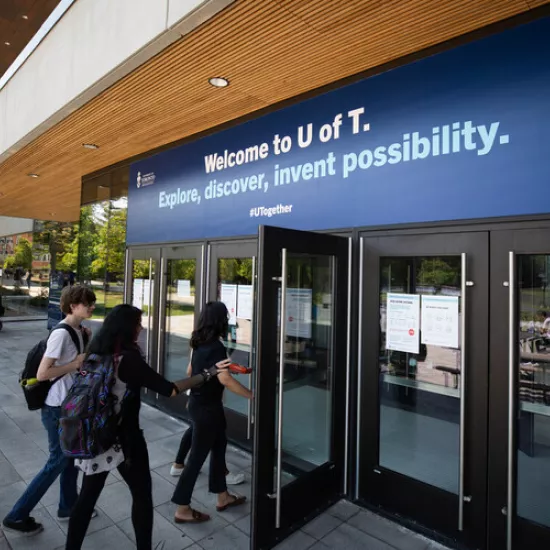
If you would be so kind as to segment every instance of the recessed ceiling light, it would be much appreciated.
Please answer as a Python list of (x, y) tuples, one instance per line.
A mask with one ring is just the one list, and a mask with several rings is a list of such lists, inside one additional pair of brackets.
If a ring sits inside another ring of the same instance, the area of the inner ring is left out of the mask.
[(29, 172), (28, 177), (34, 178), (38, 178), (39, 176), (39, 174), (34, 173), (30, 173)]
[(100, 148), (99, 147), (99, 146), (95, 144), (91, 143), (84, 143), (82, 146), (87, 149), (95, 150)]
[(53, 212), (50, 213), (51, 216), (55, 216), (55, 213)]
[(221, 88), (226, 87), (229, 85), (229, 81), (225, 78), (221, 77), (214, 77), (209, 79), (209, 82), (212, 86)]
[(22, 19), (27, 20), (29, 19), (27, 15), (22, 15)]
[(6, 41), (3, 43), (7, 46), (11, 46), (11, 43), (7, 41)]

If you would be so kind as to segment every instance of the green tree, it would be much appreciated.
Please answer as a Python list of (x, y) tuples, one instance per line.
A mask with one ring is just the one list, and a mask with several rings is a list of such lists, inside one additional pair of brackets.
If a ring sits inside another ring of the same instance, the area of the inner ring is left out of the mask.
[(94, 249), (95, 257), (91, 265), (92, 273), (95, 278), (122, 278), (124, 273), (127, 209), (124, 207), (117, 207), (115, 201), (111, 201), (100, 204), (94, 213), (95, 221), (95, 228), (96, 240)]
[(32, 246), (29, 240), (24, 238), (21, 238), (16, 245), (14, 251), (14, 260), (16, 267), (22, 267), (23, 269), (30, 270), (32, 267), (33, 255), (32, 250)]
[(15, 267), (15, 256), (11, 255), (7, 257), (4, 262), (4, 270), (8, 269), (12, 269), (12, 271)]
[(70, 250), (72, 245), (78, 234), (78, 224), (71, 222), (39, 221), (36, 225), (33, 240), (36, 244), (46, 246), (51, 257), (51, 271), (59, 269), (57, 265), (66, 252)]
[(77, 269), (78, 277), (81, 282), (90, 282), (92, 278), (92, 264), (95, 254), (95, 248), (97, 239), (96, 230), (96, 225), (93, 214), (93, 205), (82, 206), (78, 234), (78, 264)]

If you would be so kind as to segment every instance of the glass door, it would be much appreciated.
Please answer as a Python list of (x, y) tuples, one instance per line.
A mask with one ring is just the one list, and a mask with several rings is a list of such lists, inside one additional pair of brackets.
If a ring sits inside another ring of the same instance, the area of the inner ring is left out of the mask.
[(358, 456), (358, 493), (361, 499), (474, 547), (481, 548), (485, 546), (486, 489), (488, 308), (488, 233), (448, 233), (436, 235), (363, 236), (361, 240), (360, 283), (359, 424), (357, 436)]
[[(232, 361), (254, 369), (255, 311), (256, 262), (257, 246), (254, 240), (228, 243), (211, 243), (209, 250), (208, 278), (209, 282), (207, 300), (220, 300), (226, 304), (229, 314), (229, 330), (224, 342)], [(253, 418), (250, 401), (227, 391), (224, 394), (224, 403), (227, 421), (227, 434), (229, 439), (247, 449), (251, 448)], [(240, 375), (240, 382), (250, 388), (254, 385), (254, 370), (251, 375)]]
[(346, 431), (346, 395), (348, 310), (347, 306), (349, 242), (347, 238), (269, 227), (259, 227), (258, 328), (255, 403), (252, 532), (251, 548), (269, 548), (338, 499), (343, 492)]
[(550, 228), (492, 232), (491, 240), (491, 394), (489, 464), (489, 545), (491, 549), (522, 550), (526, 548), (550, 548), (550, 507), (547, 502), (550, 488)]
[(156, 328), (158, 324), (158, 311), (156, 307), (158, 300), (158, 270), (160, 262), (160, 249), (128, 249), (128, 260), (126, 294), (125, 301), (137, 307), (143, 311), (142, 323), (143, 327), (138, 343), (147, 361), (152, 367), (156, 369)]
[[(146, 360), (151, 367), (158, 371), (159, 367), (157, 360), (158, 331), (159, 311), (157, 306), (159, 299), (159, 280), (160, 250), (156, 248), (142, 248), (140, 249), (128, 249), (125, 294), (125, 302), (129, 303), (142, 310), (143, 314), (142, 319), (143, 330), (141, 331), (138, 343)], [(143, 390), (143, 398), (153, 404), (156, 400), (156, 394)]]
[[(162, 283), (160, 295), (160, 322), (158, 344), (159, 363), (163, 376), (169, 380), (174, 381), (187, 377), (187, 369), (190, 357), (190, 338), (198, 319), (203, 301), (203, 262), (204, 246), (200, 245), (178, 246), (162, 248), (161, 274)], [(170, 413), (187, 418), (187, 396), (183, 395), (175, 399), (159, 397), (159, 405)]]

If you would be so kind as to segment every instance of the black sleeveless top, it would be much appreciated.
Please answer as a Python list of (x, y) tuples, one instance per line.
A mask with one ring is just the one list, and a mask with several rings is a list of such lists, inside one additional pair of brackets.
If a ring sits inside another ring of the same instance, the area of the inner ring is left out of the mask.
[[(216, 340), (209, 343), (203, 344), (193, 350), (191, 362), (192, 370), (193, 375), (199, 374), (205, 370), (213, 366), (220, 361), (227, 359), (227, 352), (225, 347), (220, 340)], [(200, 387), (191, 389), (191, 396), (196, 403), (206, 406), (222, 406), (222, 400), (224, 387), (219, 381), (217, 377), (214, 377)]]

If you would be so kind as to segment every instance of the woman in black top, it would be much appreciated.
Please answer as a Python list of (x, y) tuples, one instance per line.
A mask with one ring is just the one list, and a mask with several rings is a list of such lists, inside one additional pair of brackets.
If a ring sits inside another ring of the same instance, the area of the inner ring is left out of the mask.
[[(238, 395), (251, 399), (253, 393), (232, 377), (227, 369), (219, 372), (218, 376), (203, 385), (191, 389), (189, 404), (189, 411), (193, 427), (192, 444), (189, 459), (175, 490), (172, 501), (178, 505), (175, 515), (175, 523), (195, 523), (209, 520), (209, 516), (190, 507), (191, 498), (197, 478), (207, 456), (211, 452), (209, 479), (209, 490), (217, 495), (217, 510), (222, 511), (245, 502), (246, 498), (232, 495), (227, 491), (225, 466), (226, 436), (226, 423), (222, 399), (225, 387)], [(193, 332), (191, 340), (192, 355), (191, 362), (192, 374), (195, 375), (214, 365), (221, 369), (231, 364), (227, 357), (227, 351), (220, 339), (227, 335), (228, 325), (228, 310), (222, 302), (209, 302), (205, 306), (199, 319), (198, 328)]]
[[(190, 388), (192, 383), (190, 378), (173, 383), (168, 381), (151, 369), (143, 359), (136, 342), (142, 328), (141, 324), (142, 312), (131, 305), (121, 305), (116, 307), (107, 315), (99, 332), (90, 344), (89, 353), (104, 356), (115, 356), (118, 360), (117, 377), (115, 388), (121, 385), (126, 389), (125, 396), (121, 403), (121, 420), (119, 428), (119, 438), (123, 461), (117, 468), (120, 474), (129, 487), (132, 495), (132, 518), (138, 550), (152, 550), (153, 511), (152, 486), (147, 445), (139, 424), (140, 398), (141, 388), (145, 387), (166, 397), (174, 396)], [(107, 463), (112, 456), (107, 456), (102, 469), (85, 471), (81, 492), (70, 518), (66, 547), (67, 550), (79, 550), (82, 545), (95, 505), (102, 491), (109, 472)], [(116, 444), (113, 448), (113, 457), (121, 454)]]

